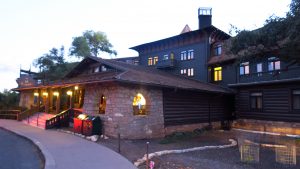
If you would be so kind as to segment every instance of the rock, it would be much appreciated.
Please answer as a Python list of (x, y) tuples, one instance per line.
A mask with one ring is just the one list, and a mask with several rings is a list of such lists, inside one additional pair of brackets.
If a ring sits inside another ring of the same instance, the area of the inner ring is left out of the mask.
[(98, 135), (94, 135), (90, 137), (91, 139), (91, 141), (96, 142), (98, 140), (99, 136)]

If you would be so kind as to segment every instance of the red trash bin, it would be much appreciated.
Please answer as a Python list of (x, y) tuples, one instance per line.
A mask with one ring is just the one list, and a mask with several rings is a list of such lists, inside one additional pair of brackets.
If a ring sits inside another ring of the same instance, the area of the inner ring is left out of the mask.
[(85, 118), (86, 120), (87, 116), (88, 115), (83, 114), (79, 114), (77, 118), (73, 118), (74, 121), (73, 130), (76, 134), (77, 133), (82, 134), (83, 132), (83, 122)]
[(82, 130), (82, 134), (87, 136), (91, 136), (92, 135), (93, 127), (93, 121), (91, 119), (87, 119), (83, 121)]

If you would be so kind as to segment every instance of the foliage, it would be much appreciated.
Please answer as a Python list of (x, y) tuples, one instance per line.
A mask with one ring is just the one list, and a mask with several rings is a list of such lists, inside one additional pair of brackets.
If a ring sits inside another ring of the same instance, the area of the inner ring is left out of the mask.
[(93, 56), (97, 57), (100, 52), (105, 52), (109, 54), (112, 54), (117, 55), (117, 52), (111, 48), (113, 47), (112, 45), (107, 38), (107, 36), (102, 32), (95, 32), (91, 30), (89, 30), (84, 32), (83, 31), (83, 35), (78, 37), (74, 37), (73, 40), (71, 48), (69, 49), (70, 53), (70, 55), (75, 56), (79, 58), (84, 57)]
[(18, 107), (19, 97), (18, 93), (9, 91), (5, 89), (3, 92), (0, 92), (0, 109), (11, 109), (17, 107)]
[(73, 67), (77, 64), (76, 62), (72, 63), (65, 62), (64, 53), (64, 49), (63, 45), (60, 49), (54, 48), (53, 48), (47, 53), (36, 59), (33, 64), (40, 69), (40, 73), (37, 76), (37, 78), (42, 79), (52, 80), (56, 80), (61, 78), (72, 69), (75, 68)]
[(290, 10), (287, 14), (285, 18), (281, 18), (273, 16), (266, 20), (265, 24), (262, 28), (252, 31), (243, 30), (241, 31), (235, 31), (239, 34), (230, 40), (230, 52), (241, 57), (249, 57), (254, 55), (258, 55), (273, 54), (285, 60), (295, 60), (300, 61), (300, 36), (299, 32), (300, 28), (300, 0), (292, 0), (290, 6)]

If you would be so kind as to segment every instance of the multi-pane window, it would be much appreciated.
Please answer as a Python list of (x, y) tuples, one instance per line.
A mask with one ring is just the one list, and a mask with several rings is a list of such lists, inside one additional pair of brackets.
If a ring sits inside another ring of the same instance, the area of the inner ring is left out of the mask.
[(249, 74), (249, 62), (244, 62), (240, 64), (240, 75), (245, 75)]
[(222, 45), (217, 45), (214, 49), (214, 55), (216, 56), (220, 56), (222, 52)]
[(194, 76), (194, 68), (191, 68), (187, 69), (187, 75), (190, 76)]
[(293, 106), (292, 104), (293, 109), (298, 110), (300, 110), (300, 89), (296, 90), (293, 90), (292, 92), (292, 96)]
[(181, 54), (181, 60), (187, 60), (187, 55), (186, 51), (182, 51)]
[(183, 74), (187, 74), (187, 69), (181, 69), (180, 74), (185, 75)]
[(158, 61), (158, 56), (155, 56), (153, 59), (153, 65), (156, 65)]
[(194, 59), (194, 50), (189, 50), (188, 53), (187, 59), (189, 60)]
[(221, 81), (222, 79), (222, 67), (215, 67), (214, 70), (214, 81)]
[(269, 71), (280, 70), (280, 66), (281, 68), (280, 64), (282, 64), (279, 62), (281, 61), (277, 59), (279, 58), (273, 57), (269, 58), (268, 59), (268, 69)]
[(256, 68), (257, 74), (258, 76), (262, 76), (262, 63), (257, 63)]
[(250, 93), (250, 108), (253, 110), (262, 110), (262, 92), (254, 92)]
[(149, 66), (153, 65), (153, 59), (154, 58), (150, 57), (148, 59), (148, 64)]

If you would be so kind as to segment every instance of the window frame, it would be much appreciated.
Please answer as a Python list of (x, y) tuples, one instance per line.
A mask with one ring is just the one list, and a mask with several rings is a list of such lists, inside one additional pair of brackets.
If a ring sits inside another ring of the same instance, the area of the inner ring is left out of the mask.
[(181, 51), (181, 61), (183, 61), (187, 60), (187, 51)]
[[(249, 96), (249, 101), (250, 111), (261, 112), (263, 111), (263, 92), (261, 91), (250, 91)], [(260, 98), (261, 106), (261, 108), (258, 108), (258, 98)], [(256, 104), (253, 109), (252, 102), (253, 97), (255, 100), (255, 104)]]
[(188, 68), (187, 72), (187, 76), (191, 77), (194, 76), (194, 68)]
[[(136, 93), (138, 94), (135, 94), (133, 99), (132, 101), (132, 105), (133, 115), (136, 116), (147, 116), (148, 114), (147, 110), (146, 109), (147, 101), (146, 97), (142, 94), (140, 93)], [(140, 109), (138, 105), (134, 105), (134, 104), (136, 97), (140, 96), (139, 95), (143, 97), (141, 98), (145, 100), (145, 104), (143, 106), (141, 103), (141, 107)]]
[(222, 46), (223, 45), (219, 44), (215, 46), (213, 52), (214, 50), (214, 56), (221, 56), (222, 54)]
[[(300, 105), (299, 108), (295, 108), (294, 105), (295, 107), (295, 101), (294, 103), (295, 99), (294, 97), (296, 96), (299, 97), (298, 99), (300, 100), (300, 89), (292, 89), (291, 92), (291, 107), (292, 111), (300, 111)], [(297, 93), (298, 94), (294, 94), (295, 90)]]
[[(99, 110), (98, 114), (105, 114), (106, 110), (106, 104), (107, 98), (105, 97), (106, 96), (102, 94), (100, 97), (99, 106)], [(104, 105), (104, 109), (103, 107)]]
[(158, 62), (159, 58), (160, 57), (156, 56), (154, 57), (153, 58), (153, 65), (156, 65)]
[(153, 64), (153, 58), (152, 57), (148, 57), (148, 66), (152, 66)]
[[(256, 70), (257, 76), (262, 76), (263, 70), (263, 63), (261, 62), (259, 63), (257, 63), (256, 66)], [(262, 65), (260, 67), (261, 70), (259, 71), (258, 67), (259, 69), (258, 65)]]
[[(269, 58), (268, 59), (268, 71), (270, 72), (277, 71), (281, 70), (281, 62), (279, 58), (275, 57), (271, 57)], [(276, 63), (279, 63), (279, 69), (278, 67)]]
[[(220, 66), (218, 67), (214, 67), (213, 70), (213, 81), (216, 82), (222, 81), (223, 76), (222, 73), (222, 67)], [(217, 69), (219, 70), (216, 70)]]
[(249, 62), (242, 62), (241, 64), (240, 62), (239, 70), (239, 74), (240, 76), (249, 75), (250, 73), (250, 66)]

